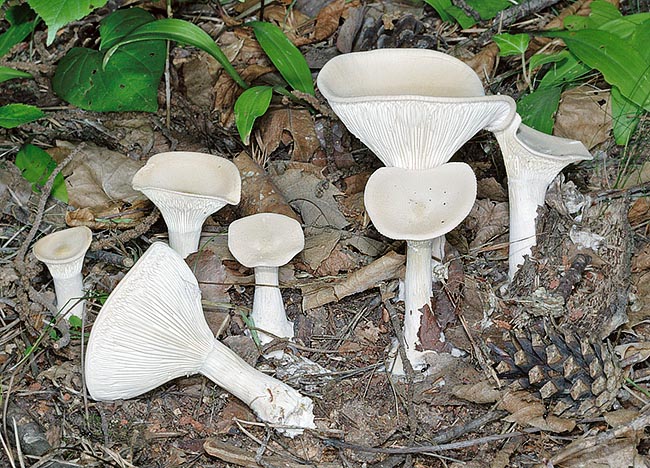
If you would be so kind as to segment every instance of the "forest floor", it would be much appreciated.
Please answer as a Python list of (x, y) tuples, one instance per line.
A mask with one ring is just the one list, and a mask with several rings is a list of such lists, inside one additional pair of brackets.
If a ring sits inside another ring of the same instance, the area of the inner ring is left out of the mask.
[[(649, 185), (650, 122), (645, 115), (627, 149), (615, 144), (608, 119), (609, 88), (599, 76), (563, 96), (555, 132), (584, 142), (595, 158), (570, 167), (552, 185), (538, 222), (538, 245), (511, 284), (508, 280), (508, 196), (506, 172), (493, 134), (481, 131), (452, 158), (472, 165), (478, 180), (478, 198), (468, 218), (447, 236), (446, 280), (435, 285), (432, 307), (450, 345), (427, 375), (391, 376), (384, 364), (404, 308), (397, 299), (405, 260), (405, 244), (379, 235), (364, 212), (363, 192), (367, 179), (382, 163), (334, 116), (320, 92), (309, 104), (275, 98), (268, 113), (258, 120), (249, 145), (242, 144), (233, 121), (234, 85), (211, 57), (195, 48), (173, 44), (158, 93), (158, 112), (90, 112), (69, 105), (52, 92), (51, 80), (59, 60), (71, 47), (96, 45), (99, 21), (117, 7), (138, 6), (165, 18), (164, 2), (115, 1), (60, 30), (52, 46), (45, 47), (46, 31), (37, 29), (31, 41), (16, 45), (2, 63), (33, 73), (34, 80), (14, 80), (0, 84), (0, 105), (19, 101), (46, 109), (46, 118), (0, 133), (0, 467), (305, 467), (650, 467), (650, 210)], [(221, 209), (204, 224), (201, 251), (186, 259), (201, 284), (205, 316), (213, 332), (260, 370), (280, 378), (313, 399), (317, 428), (290, 439), (259, 423), (247, 407), (202, 375), (176, 379), (136, 398), (111, 402), (93, 402), (83, 385), (82, 348), (105, 299), (152, 242), (167, 239), (167, 228), (152, 204), (131, 188), (131, 176), (151, 155), (168, 151), (200, 151), (233, 159), (243, 173), (256, 174), (243, 187), (241, 205)], [(264, 19), (283, 26), (306, 58), (315, 77), (327, 60), (343, 52), (410, 47), (436, 49), (464, 60), (480, 73), (488, 94), (507, 94), (517, 99), (526, 89), (519, 57), (500, 58), (491, 37), (499, 20), (485, 20), (468, 30), (441, 21), (432, 7), (412, 3), (299, 0), (265, 4)], [(288, 212), (301, 219), (306, 238), (305, 250), (281, 270), (280, 279), (288, 315), (295, 325), (296, 343), (280, 343), (288, 357), (283, 361), (269, 360), (244, 333), (255, 287), (252, 272), (235, 261), (227, 248), (227, 226), (242, 216), (266, 210)], [(94, 241), (84, 263), (87, 318), (80, 327), (46, 327), (56, 310), (51, 276), (30, 252), (34, 241), (46, 234), (77, 224), (91, 227)], [(190, 20), (212, 35), (238, 69), (251, 81), (273, 83), (281, 79), (242, 22), (260, 14), (257, 1), (226, 6), (190, 1), (172, 5), (174, 17)], [(28, 142), (44, 149), (57, 161), (71, 160), (62, 170), (68, 189), (68, 204), (34, 191), (14, 163), (17, 151)], [(589, 0), (575, 2), (525, 2), (532, 9), (509, 29), (534, 33), (569, 13), (589, 14)], [(593, 407), (600, 390), (571, 391), (575, 382), (568, 370), (536, 360), (558, 342), (562, 361), (573, 361), (592, 380), (600, 377), (609, 385), (605, 412)], [(515, 362), (542, 370), (537, 383), (527, 374), (503, 379), (503, 366)], [(278, 193), (273, 206), (261, 206), (259, 192), (270, 187)], [(539, 388), (551, 381), (560, 388), (556, 397), (540, 398)], [(567, 210), (570, 200), (581, 199), (581, 219)], [(558, 293), (571, 274), (576, 275), (557, 302)], [(576, 232), (598, 242), (577, 241)], [(509, 357), (498, 352), (515, 348)], [(569, 409), (557, 410), (560, 399)]]

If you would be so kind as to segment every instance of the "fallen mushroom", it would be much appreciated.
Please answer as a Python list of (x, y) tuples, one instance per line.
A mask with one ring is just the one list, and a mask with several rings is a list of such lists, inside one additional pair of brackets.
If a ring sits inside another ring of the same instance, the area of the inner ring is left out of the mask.
[(59, 314), (67, 320), (72, 316), (83, 318), (85, 313), (85, 304), (83, 286), (82, 268), (84, 257), (92, 241), (92, 232), (88, 227), (80, 226), (59, 231), (46, 235), (33, 245), (33, 254), (38, 260), (45, 263), (53, 279)]
[(255, 269), (255, 287), (252, 311), (250, 316), (258, 332), (259, 339), (262, 344), (270, 343), (275, 337), (286, 338), (294, 338), (293, 322), (288, 321), (279, 285), (279, 267), (286, 264), (304, 248), (304, 235), (300, 223), (287, 216), (274, 213), (260, 213), (239, 219), (230, 224), (228, 234), (228, 246), (233, 256), (244, 266)]
[(459, 148), (480, 130), (486, 128), (496, 131), (505, 128), (514, 117), (516, 104), (509, 96), (486, 96), (480, 79), (472, 69), (461, 61), (444, 53), (421, 49), (379, 49), (340, 55), (328, 61), (319, 73), (317, 81), (319, 89), (346, 127), (366, 145), (386, 166), (413, 169), (429, 169), (447, 162)]
[[(412, 170), (397, 168), (379, 168), (368, 180), (364, 194), (364, 201), (367, 212), (377, 230), (389, 238), (407, 241), (405, 284), (405, 311), (403, 333), (406, 354), (413, 368), (417, 371), (425, 370), (434, 361), (426, 358), (436, 355), (434, 351), (423, 349), (420, 333), (420, 327), (425, 307), (430, 307), (432, 292), (432, 249), (433, 239), (442, 236), (456, 227), (469, 213), (475, 201), (477, 188), (475, 174), (466, 163), (447, 163), (436, 168), (425, 170)], [(391, 370), (394, 375), (404, 375), (401, 359), (397, 358)], [(440, 344), (446, 340), (441, 330), (439, 338)]]
[(301, 434), (305, 428), (314, 428), (313, 401), (282, 382), (256, 370), (213, 336), (202, 312), (200, 291), (196, 279), (180, 255), (163, 243), (154, 243), (120, 282), (106, 301), (93, 325), (88, 344), (85, 366), (85, 380), (90, 395), (97, 400), (112, 400), (133, 398), (178, 377), (201, 373), (248, 405), (260, 419), (271, 424), (280, 425), (277, 430), (290, 437)]
[(543, 205), (547, 189), (555, 177), (568, 165), (583, 160), (588, 160), (592, 158), (587, 148), (579, 141), (548, 135), (533, 129), (521, 123), (521, 119), (518, 114), (508, 127), (500, 131), (494, 132), (502, 152), (508, 178), (510, 220), (509, 263), (509, 277), (511, 281), (519, 267), (524, 261), (524, 257), (531, 254), (532, 248), (536, 243), (536, 221), (538, 208)]
[(192, 152), (167, 152), (154, 155), (147, 162), (134, 176), (132, 182), (133, 188), (142, 192), (159, 208), (168, 227), (170, 246), (184, 258), (198, 250), (202, 226), (207, 218), (227, 204), (239, 204), (241, 189), (241, 180), (237, 167), (225, 158), (209, 154)]

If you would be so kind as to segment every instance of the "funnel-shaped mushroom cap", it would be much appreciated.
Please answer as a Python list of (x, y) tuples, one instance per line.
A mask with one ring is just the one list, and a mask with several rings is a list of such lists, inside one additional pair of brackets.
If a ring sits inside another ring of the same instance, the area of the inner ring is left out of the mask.
[(53, 276), (64, 278), (78, 274), (81, 270), (83, 259), (92, 241), (92, 232), (88, 227), (82, 226), (56, 231), (42, 238), (34, 244), (33, 251), (35, 257), (40, 261), (46, 264), (50, 270)]
[(464, 163), (448, 163), (433, 169), (425, 170), (412, 170), (388, 167), (377, 169), (368, 180), (364, 194), (364, 201), (367, 212), (377, 230), (389, 238), (401, 240), (429, 240), (445, 234), (453, 229), (469, 214), (476, 198), (477, 184), (475, 176), (470, 166)]
[(168, 192), (187, 195), (208, 201), (214, 199), (221, 201), (221, 205), (239, 203), (241, 192), (241, 180), (238, 170), (234, 164), (224, 158), (209, 154), (193, 152), (167, 152), (154, 155), (147, 161), (146, 165), (135, 174), (132, 181), (133, 188), (141, 191), (156, 203), (157, 199), (150, 197), (150, 192)]
[(515, 102), (507, 96), (485, 96), (481, 81), (472, 69), (461, 61), (443, 53), (419, 49), (381, 49), (372, 51), (346, 54), (331, 59), (318, 74), (318, 87), (347, 128), (373, 151), (385, 165), (413, 169), (427, 169), (446, 163), (460, 147), (482, 129), (504, 129), (515, 115)]
[(299, 222), (287, 216), (274, 213), (258, 213), (235, 221), (230, 224), (228, 232), (228, 246), (234, 257), (243, 265), (250, 268), (261, 267), (278, 267), (286, 264), (298, 253), (304, 249), (304, 236), (302, 228)]
[(89, 392), (94, 399), (101, 400), (125, 399), (137, 396), (178, 377), (198, 372), (213, 346), (214, 339), (202, 312), (200, 291), (196, 279), (179, 254), (162, 243), (154, 243), (123, 278), (108, 298), (93, 326), (88, 345), (85, 364), (86, 382)]

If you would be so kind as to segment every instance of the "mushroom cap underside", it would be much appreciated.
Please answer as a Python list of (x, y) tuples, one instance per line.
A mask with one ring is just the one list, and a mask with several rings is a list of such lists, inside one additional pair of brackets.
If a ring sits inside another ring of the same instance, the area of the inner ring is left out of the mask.
[(34, 256), (40, 261), (47, 264), (59, 264), (71, 262), (84, 256), (92, 241), (92, 232), (87, 226), (79, 226), (62, 230), (46, 235), (34, 244), (33, 249)]
[(302, 228), (299, 222), (285, 215), (274, 213), (260, 213), (242, 218), (231, 223), (228, 230), (228, 246), (234, 257), (243, 265), (250, 268), (261, 267), (278, 267), (286, 264), (298, 253), (304, 249), (304, 236)]
[(434, 169), (422, 170), (413, 170), (390, 167), (380, 168), (369, 178), (364, 194), (364, 201), (367, 212), (377, 230), (389, 238), (401, 240), (429, 240), (443, 235), (455, 228), (471, 212), (476, 196), (477, 184), (475, 175), (468, 164), (455, 162), (442, 165)]
[(555, 157), (565, 160), (569, 159), (574, 161), (587, 160), (593, 159), (590, 153), (583, 143), (579, 141), (547, 134), (534, 129), (522, 123), (519, 126), (516, 132), (516, 137), (519, 142), (531, 152), (539, 156), (552, 158)]
[(151, 189), (171, 192), (175, 192), (202, 197), (219, 198), (230, 204), (238, 204), (241, 196), (241, 178), (237, 167), (230, 161), (222, 157), (205, 153), (191, 152), (167, 152), (154, 155), (147, 162), (134, 176), (132, 182), (133, 188), (137, 190)]

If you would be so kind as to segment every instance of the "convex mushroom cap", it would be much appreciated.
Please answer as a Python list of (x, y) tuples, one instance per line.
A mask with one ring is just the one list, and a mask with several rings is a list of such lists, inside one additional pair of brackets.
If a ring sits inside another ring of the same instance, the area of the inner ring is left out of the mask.
[[(398, 168), (380, 168), (368, 180), (364, 194), (364, 201), (368, 215), (379, 232), (391, 238), (407, 241), (406, 269), (404, 287), (405, 310), (403, 332), (405, 352), (414, 370), (423, 371), (435, 363), (436, 357), (435, 352), (423, 349), (419, 331), (425, 307), (431, 307), (432, 285), (432, 248), (434, 241), (456, 227), (469, 213), (474, 203), (477, 187), (475, 175), (466, 163), (447, 163), (435, 168), (426, 170), (413, 170)], [(391, 372), (395, 375), (403, 375), (404, 371), (401, 360), (398, 356), (392, 363)], [(445, 340), (444, 333), (439, 329), (439, 349)], [(432, 334), (433, 328), (427, 331)]]
[(319, 73), (317, 81), (319, 89), (349, 130), (371, 149), (385, 165), (413, 169), (432, 168), (447, 162), (460, 147), (481, 129), (487, 128), (493, 130), (505, 128), (515, 115), (515, 103), (509, 96), (485, 96), (481, 81), (473, 70), (460, 60), (439, 52), (420, 49), (379, 49), (371, 51), (351, 53), (338, 56), (328, 61)]
[(508, 178), (510, 220), (509, 277), (512, 280), (517, 270), (536, 243), (536, 233), (535, 229), (538, 207), (543, 205), (547, 189), (555, 177), (568, 165), (583, 160), (590, 160), (592, 157), (587, 148), (579, 141), (548, 135), (522, 124), (518, 114), (505, 130), (494, 132), (502, 152)]
[(58, 310), (66, 319), (73, 315), (83, 319), (85, 306), (83, 287), (82, 269), (84, 257), (92, 241), (92, 232), (88, 227), (80, 226), (59, 231), (46, 235), (33, 245), (33, 254), (38, 260), (46, 264), (54, 281)]
[(154, 243), (137, 262), (115, 288), (102, 308), (93, 326), (88, 344), (85, 365), (86, 384), (92, 397), (97, 400), (111, 400), (131, 398), (142, 394), (178, 377), (201, 373), (248, 405), (260, 419), (268, 423), (295, 427), (277, 429), (290, 437), (303, 433), (303, 428), (314, 428), (312, 401), (284, 383), (256, 370), (213, 336), (203, 315), (200, 290), (196, 279), (179, 254), (163, 243)]
[(170, 245), (184, 257), (197, 250), (201, 233), (201, 228), (207, 217), (227, 204), (239, 204), (241, 194), (241, 180), (238, 169), (233, 163), (224, 158), (210, 154), (194, 152), (167, 152), (154, 155), (147, 162), (134, 176), (132, 182), (133, 188), (142, 192), (160, 209), (169, 230)]
[(300, 223), (287, 216), (274, 213), (260, 213), (236, 220), (229, 226), (228, 237), (228, 246), (234, 257), (244, 266), (254, 268), (256, 285), (251, 316), (263, 345), (271, 341), (274, 337), (289, 338), (294, 337), (293, 324), (287, 318), (279, 286), (278, 268), (287, 263), (304, 248), (304, 235)]

